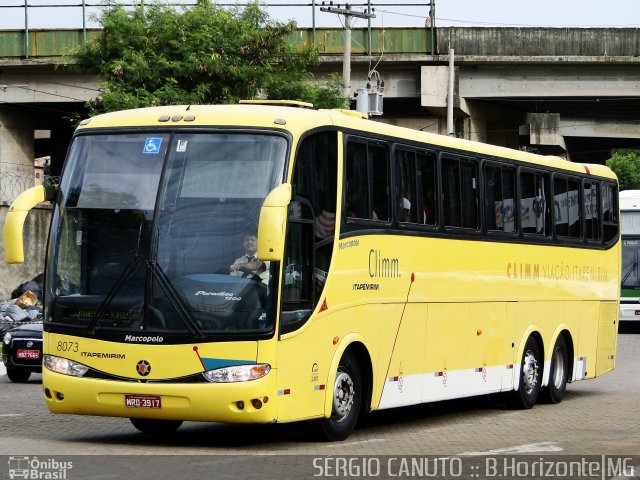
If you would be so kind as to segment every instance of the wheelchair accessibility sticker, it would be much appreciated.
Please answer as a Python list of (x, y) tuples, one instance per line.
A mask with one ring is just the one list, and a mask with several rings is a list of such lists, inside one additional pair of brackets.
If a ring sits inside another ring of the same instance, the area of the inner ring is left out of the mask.
[(159, 137), (148, 137), (145, 142), (144, 148), (143, 150), (143, 154), (156, 154), (160, 153), (160, 147), (163, 139)]

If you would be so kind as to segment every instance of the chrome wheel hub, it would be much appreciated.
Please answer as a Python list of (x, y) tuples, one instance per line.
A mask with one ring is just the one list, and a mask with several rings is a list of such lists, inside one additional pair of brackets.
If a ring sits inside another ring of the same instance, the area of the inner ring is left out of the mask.
[(533, 353), (530, 350), (525, 353), (523, 364), (523, 373), (524, 389), (527, 394), (530, 394), (535, 388), (538, 381), (538, 363)]
[(347, 373), (338, 371), (334, 385), (333, 408), (334, 417), (337, 421), (341, 421), (349, 415), (354, 401), (354, 385), (352, 379)]

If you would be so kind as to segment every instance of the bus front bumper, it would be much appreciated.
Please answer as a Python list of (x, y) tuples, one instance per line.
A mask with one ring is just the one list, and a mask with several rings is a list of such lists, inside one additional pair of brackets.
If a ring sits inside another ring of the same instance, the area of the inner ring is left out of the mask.
[(76, 377), (59, 374), (43, 368), (43, 385), (45, 400), (50, 411), (54, 413), (121, 417), (197, 421), (227, 422), (232, 423), (266, 423), (275, 422), (277, 418), (276, 404), (275, 371), (260, 379), (247, 382), (187, 384), (181, 383), (143, 383), (132, 381), (115, 381)]

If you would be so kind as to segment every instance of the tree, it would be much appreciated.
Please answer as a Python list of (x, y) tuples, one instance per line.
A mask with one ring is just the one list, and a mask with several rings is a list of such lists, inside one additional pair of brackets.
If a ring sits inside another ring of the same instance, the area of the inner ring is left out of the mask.
[(635, 150), (617, 150), (610, 159), (606, 161), (606, 165), (613, 170), (618, 177), (620, 190), (640, 189), (640, 153)]
[(272, 21), (256, 2), (243, 8), (225, 9), (205, 0), (199, 0), (198, 5), (178, 11), (157, 1), (128, 11), (117, 4), (104, 11), (100, 17), (103, 33), (96, 40), (85, 45), (73, 55), (76, 64), (82, 69), (98, 74), (104, 82), (101, 96), (89, 103), (91, 114), (137, 107), (176, 104), (203, 104), (234, 103), (241, 99), (251, 99), (261, 95), (271, 98), (300, 100), (310, 102), (319, 108), (347, 107), (349, 101), (341, 96), (340, 78), (336, 76), (323, 83), (314, 83), (309, 69), (319, 63), (318, 51), (314, 48), (298, 51), (289, 40), (297, 24)]

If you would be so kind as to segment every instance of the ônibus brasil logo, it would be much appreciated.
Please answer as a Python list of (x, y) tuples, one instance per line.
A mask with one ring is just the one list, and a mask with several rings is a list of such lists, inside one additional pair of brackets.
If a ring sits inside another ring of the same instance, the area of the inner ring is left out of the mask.
[(20, 478), (29, 479), (58, 479), (63, 480), (68, 478), (67, 471), (73, 468), (73, 461), (62, 461), (52, 458), (38, 459), (38, 457), (20, 456), (9, 456), (8, 462), (10, 479)]

